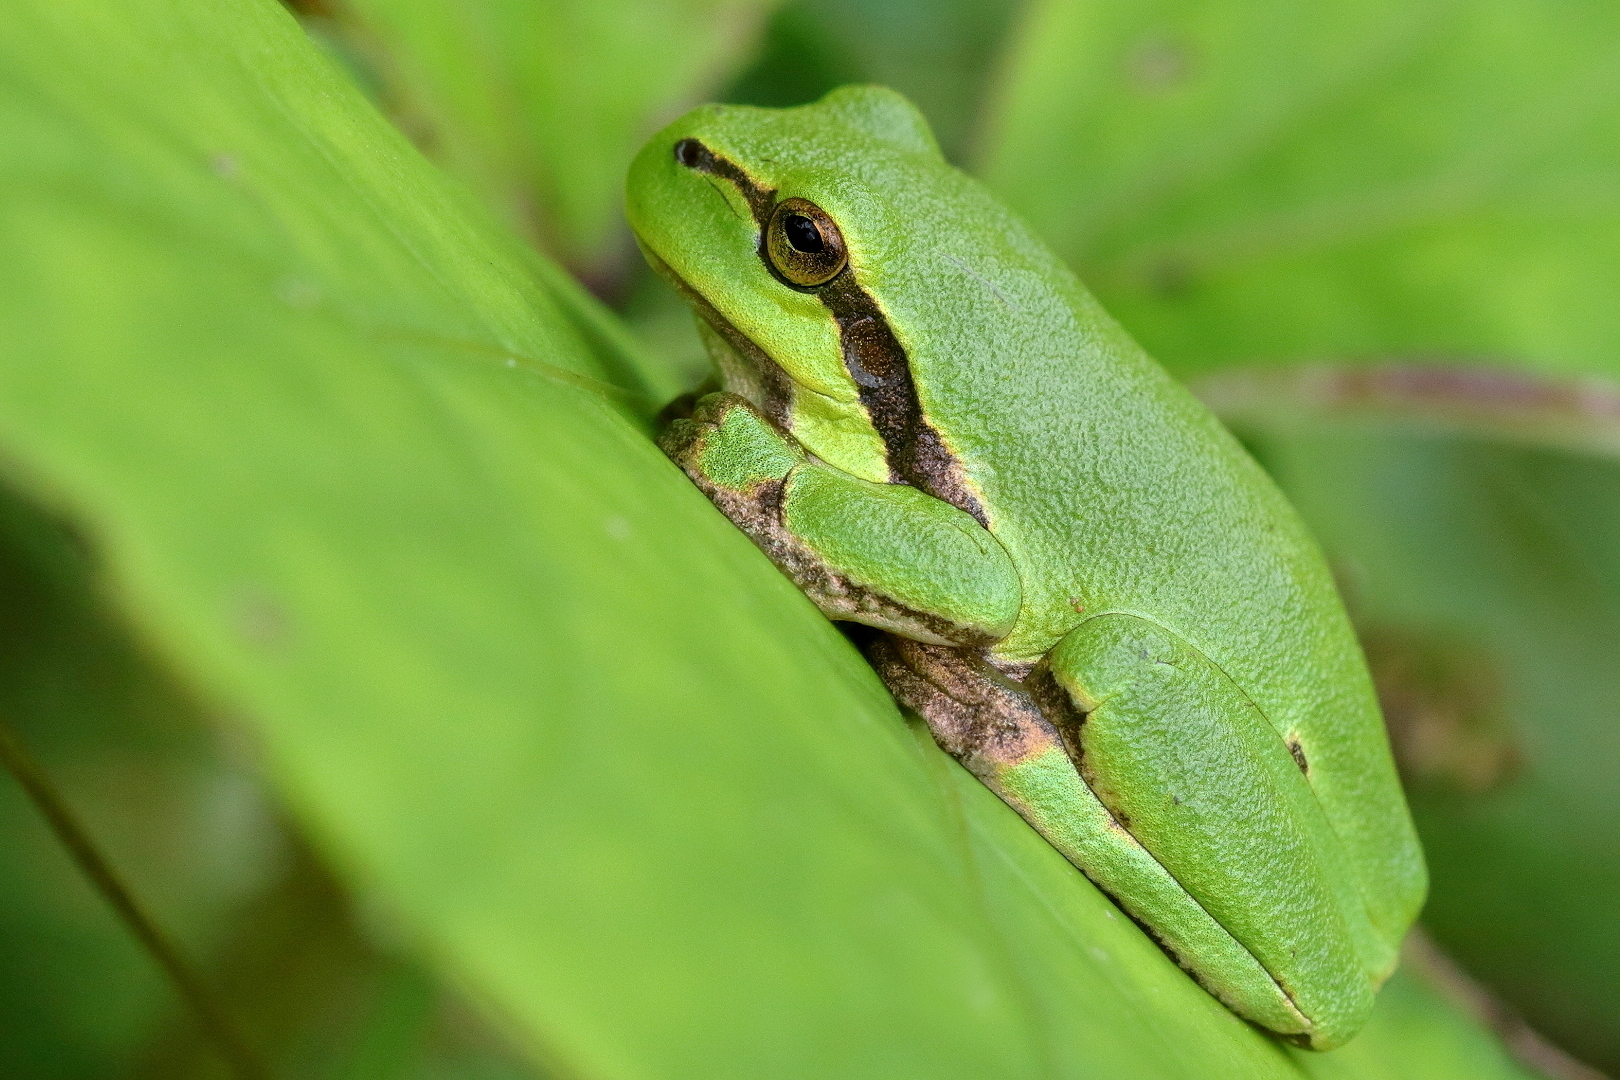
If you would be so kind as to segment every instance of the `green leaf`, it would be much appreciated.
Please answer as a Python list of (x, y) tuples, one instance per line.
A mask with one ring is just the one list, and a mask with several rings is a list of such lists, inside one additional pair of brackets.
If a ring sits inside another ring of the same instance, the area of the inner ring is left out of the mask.
[(29, 0), (12, 6), (0, 44), (0, 230), (8, 256), (0, 265), (0, 456), (12, 486), (71, 523), (95, 554), (103, 588), (155, 659), (259, 742), (281, 796), (382, 924), (391, 921), (507, 1024), (526, 1054), (587, 1077), (1129, 1077), (1265, 1080), (1325, 1069), (1362, 1076), (1397, 1066), (1410, 1078), (1520, 1074), (1456, 1011), (1420, 989), (1390, 995), (1365, 1042), (1307, 1062), (1224, 1010), (1007, 808), (905, 723), (856, 651), (658, 453), (647, 437), (623, 335), (584, 298), (481, 219), (269, 0), (149, 1)]
[[(415, 966), (384, 955), (360, 938), (340, 888), (283, 829), (250, 767), (243, 740), (216, 738), (188, 695), (148, 660), (98, 595), (79, 539), (0, 489), (0, 733), (8, 766), (17, 747), (90, 845), (103, 868), (123, 884), (258, 1060), (282, 1066), (272, 1074), (333, 1080), (401, 1074), (379, 1070), (423, 1057), (446, 1069), (503, 1066), (500, 1043), (461, 1014), (453, 1028), (444, 1022), (457, 1003)], [(46, 1080), (84, 1080), (113, 1076), (159, 1080), (213, 1080), (221, 1076), (218, 1046), (86, 874), (19, 785), (0, 774), (0, 931), (12, 960), (0, 971), (0, 1075)], [(534, 1075), (507, 1060), (504, 1080)]]
[(635, 151), (655, 130), (717, 88), (746, 54), (773, 0), (465, 0), (344, 0), (343, 12), (356, 22), (363, 54), (372, 56), (408, 131), (512, 225), (579, 270), (600, 275), (628, 248), (620, 211), (624, 174)]
[(1157, 358), (1189, 375), (1236, 363), (1368, 358), (1470, 358), (1558, 372), (1619, 372), (1620, 311), (1608, 287), (1620, 270), (1620, 7), (1598, 0), (1549, 5), (1528, 0), (1378, 2), (1306, 6), (1271, 0), (1172, 3), (1037, 0), (1012, 55), (984, 161), (985, 178), (1053, 243)]

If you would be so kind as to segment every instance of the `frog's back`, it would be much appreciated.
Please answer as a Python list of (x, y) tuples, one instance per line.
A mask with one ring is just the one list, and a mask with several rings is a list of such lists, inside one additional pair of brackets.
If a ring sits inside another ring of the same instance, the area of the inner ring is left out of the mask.
[(922, 407), (979, 497), (989, 526), (1014, 557), (1026, 599), (1017, 627), (997, 651), (1010, 660), (1031, 661), (1083, 620), (1114, 611), (1141, 615), (1171, 630), (1212, 660), (1249, 696), (1308, 765), (1312, 786), (1367, 884), (1369, 916), (1392, 948), (1414, 915), (1425, 885), (1421, 857), (1400, 793), (1365, 664), (1321, 553), (1277, 487), (1212, 415), (1142, 351), (1044, 245), (975, 182), (941, 163), (932, 181), (891, 188), (895, 217), (913, 241), (868, 278), (907, 354)]

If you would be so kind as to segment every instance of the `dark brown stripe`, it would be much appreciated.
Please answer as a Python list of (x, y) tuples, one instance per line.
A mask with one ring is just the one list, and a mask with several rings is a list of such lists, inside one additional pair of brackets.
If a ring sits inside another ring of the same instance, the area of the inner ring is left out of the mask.
[[(891, 479), (914, 486), (967, 512), (982, 524), (989, 524), (982, 505), (966, 484), (960, 463), (923, 414), (906, 353), (876, 300), (860, 286), (851, 267), (820, 286), (804, 287), (785, 281), (772, 264), (765, 246), (765, 235), (776, 200), (776, 190), (758, 183), (738, 165), (690, 138), (681, 144), (686, 151), (677, 158), (690, 167), (731, 182), (747, 200), (758, 231), (756, 250), (767, 270), (787, 287), (817, 296), (833, 316), (839, 328), (844, 362), (858, 389), (859, 399), (884, 443)], [(763, 351), (751, 343), (743, 355), (764, 356)], [(699, 300), (700, 309), (713, 307)]]
[(924, 418), (906, 353), (874, 298), (862, 288), (848, 269), (815, 291), (839, 324), (845, 366), (857, 384), (859, 397), (885, 445), (891, 476), (960, 508), (985, 525), (989, 524), (980, 502), (965, 483), (960, 464), (932, 425)]

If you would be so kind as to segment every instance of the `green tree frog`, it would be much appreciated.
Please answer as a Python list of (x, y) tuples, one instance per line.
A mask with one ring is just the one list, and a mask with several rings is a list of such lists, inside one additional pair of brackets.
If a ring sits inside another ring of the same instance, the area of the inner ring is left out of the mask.
[(896, 698), (925, 719), (936, 739), (1156, 939), (1187, 972), (1238, 1015), (1314, 1049), (1333, 1048), (1359, 1030), (1425, 895), (1426, 874), (1363, 659), (1320, 552), (1276, 487), (1226, 430), (1138, 347), (1051, 252), (976, 182), (944, 161), (922, 115), (900, 95), (879, 87), (846, 87), (797, 109), (703, 106), (671, 124), (633, 162), (627, 213), (648, 260), (694, 307), (721, 386), (669, 426), (661, 444), (699, 489), (830, 617), (875, 627), (866, 654)]

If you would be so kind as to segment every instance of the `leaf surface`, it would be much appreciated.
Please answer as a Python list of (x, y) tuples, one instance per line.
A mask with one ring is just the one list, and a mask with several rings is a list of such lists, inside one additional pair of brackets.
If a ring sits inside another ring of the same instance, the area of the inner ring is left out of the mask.
[(625, 170), (643, 141), (680, 112), (712, 93), (746, 54), (775, 0), (466, 0), (345, 0), (343, 22), (352, 22), (361, 59), (370, 58), (407, 130), (511, 224), (574, 268), (599, 272), (628, 249), (620, 211)]

